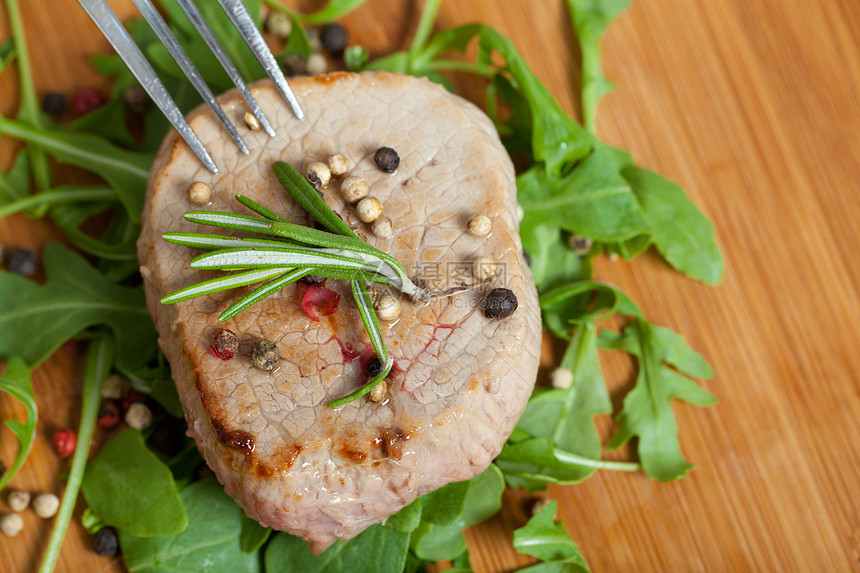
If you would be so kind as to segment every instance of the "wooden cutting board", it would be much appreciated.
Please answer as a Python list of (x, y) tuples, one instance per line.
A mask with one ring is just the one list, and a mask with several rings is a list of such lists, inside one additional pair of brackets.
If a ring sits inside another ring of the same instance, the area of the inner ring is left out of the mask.
[[(860, 203), (860, 4), (855, 0), (707, 0), (638, 0), (612, 27), (603, 45), (605, 72), (619, 87), (599, 108), (598, 132), (606, 141), (632, 151), (640, 163), (679, 181), (714, 223), (727, 261), (725, 280), (715, 289), (678, 276), (653, 254), (631, 263), (599, 260), (595, 276), (620, 286), (640, 303), (650, 320), (681, 332), (713, 364), (718, 376), (704, 384), (721, 402), (708, 410), (675, 404), (683, 450), (698, 466), (686, 479), (670, 484), (655, 483), (640, 475), (601, 473), (579, 486), (551, 489), (550, 495), (560, 500), (560, 514), (594, 571), (848, 571), (860, 568), (860, 270), (858, 259)], [(570, 112), (578, 85), (578, 57), (563, 0), (448, 0), (439, 14), (439, 26), (447, 27), (478, 19), (511, 36), (533, 69)], [(85, 85), (108, 86), (92, 70), (89, 57), (109, 49), (73, 0), (22, 0), (38, 90), (70, 92)], [(49, 435), (57, 426), (76, 426), (82, 363), (73, 344), (59, 352), (33, 374), (41, 415), (39, 438), (14, 487), (60, 493), (66, 463), (56, 460)], [(502, 515), (466, 533), (475, 571), (507, 572), (532, 562), (511, 549), (511, 531), (525, 522), (529, 495), (509, 491)], [(405, 46), (416, 22), (420, 2), (372, 0), (345, 20), (355, 39), (377, 54)], [(51, 525), (28, 512), (25, 533), (14, 539), (0, 538), (0, 571), (35, 571)], [(90, 553), (88, 537), (74, 520), (56, 571), (121, 571), (122, 564)], [(37, 249), (58, 236), (47, 223), (20, 216), (0, 221), (0, 242)], [(613, 355), (603, 363), (614, 394), (631, 386), (631, 363)], [(0, 75), (0, 114), (13, 115), (17, 100), (13, 70)], [(0, 460), (10, 462), (16, 443), (5, 429), (0, 437)], [(2, 397), (0, 419), (23, 416), (22, 408)], [(0, 168), (8, 168), (14, 145), (1, 141)], [(134, 13), (129, 0), (110, 2), (124, 18)], [(64, 182), (81, 181), (81, 174), (60, 168)], [(8, 35), (5, 16), (0, 13), (0, 40)], [(463, 84), (477, 95), (480, 84), (470, 79)], [(546, 367), (552, 367), (553, 345), (547, 345)]]

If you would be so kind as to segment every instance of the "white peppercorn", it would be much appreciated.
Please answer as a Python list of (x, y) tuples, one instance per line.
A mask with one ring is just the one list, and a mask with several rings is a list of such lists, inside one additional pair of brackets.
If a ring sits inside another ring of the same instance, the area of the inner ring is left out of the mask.
[(393, 237), (393, 228), (391, 219), (385, 216), (381, 216), (372, 223), (371, 228), (372, 231), (377, 238), (386, 239)]
[(401, 304), (399, 300), (389, 294), (385, 294), (376, 301), (374, 305), (377, 315), (381, 321), (392, 321), (398, 318), (401, 312)]
[(266, 30), (278, 39), (285, 39), (290, 36), (292, 29), (292, 21), (288, 15), (282, 12), (272, 12), (266, 20)]
[(249, 112), (245, 112), (243, 119), (246, 126), (252, 131), (257, 131), (261, 129), (261, 125), (257, 117), (253, 114)]
[(486, 215), (474, 215), (469, 220), (467, 224), (467, 230), (469, 234), (475, 237), (483, 237), (488, 235), (492, 228), (492, 222)]
[(325, 74), (328, 70), (328, 63), (324, 55), (320, 53), (313, 53), (308, 58), (306, 66), (306, 70), (309, 75), (316, 75)]
[(308, 181), (314, 189), (319, 190), (324, 187), (327, 186), (331, 179), (331, 172), (329, 168), (325, 163), (319, 162), (312, 162), (307, 166), (305, 174)]
[(360, 220), (365, 223), (371, 223), (383, 215), (383, 208), (381, 203), (376, 197), (366, 197), (357, 204), (356, 208), (357, 214)]
[(124, 398), (128, 395), (130, 387), (128, 380), (119, 375), (112, 375), (103, 382), (101, 390), (101, 396), (107, 399), (118, 400)]
[(566, 368), (560, 368), (562, 367), (554, 369), (551, 375), (551, 384), (553, 388), (560, 389), (565, 389), (570, 388), (573, 382), (573, 375), (572, 371)]
[(581, 256), (585, 256), (591, 251), (593, 244), (593, 239), (576, 234), (572, 234), (569, 238), (569, 246), (574, 253)]
[(193, 182), (187, 191), (188, 199), (192, 204), (199, 205), (205, 205), (209, 203), (212, 193), (212, 189), (208, 184), (201, 182)]
[(46, 519), (51, 518), (56, 514), (60, 504), (59, 498), (52, 493), (44, 493), (36, 496), (32, 502), (32, 507), (34, 511), (38, 516)]
[(138, 430), (144, 430), (152, 424), (153, 416), (149, 407), (142, 403), (137, 402), (132, 404), (131, 404), (125, 416), (126, 423), (132, 428)]
[(381, 402), (385, 397), (388, 392), (388, 380), (383, 380), (371, 390), (369, 394), (369, 399), (374, 402), (377, 403)]
[(10, 508), (15, 512), (20, 512), (27, 508), (30, 504), (31, 496), (29, 492), (21, 490), (13, 490), (8, 493), (7, 502)]
[(23, 529), (24, 524), (23, 519), (18, 513), (11, 513), (9, 514), (4, 514), (0, 519), (0, 530), (5, 535), (9, 537), (13, 537), (19, 534)]
[(342, 182), (340, 190), (343, 198), (350, 203), (355, 203), (366, 197), (369, 193), (369, 185), (363, 178), (352, 176), (347, 178)]
[(350, 160), (341, 154), (336, 154), (328, 158), (327, 162), (332, 175), (337, 176), (342, 176), (347, 172), (350, 166)]
[(473, 274), (476, 279), (480, 281), (485, 281), (493, 278), (496, 274), (496, 262), (490, 257), (484, 256), (476, 259), (473, 263)]

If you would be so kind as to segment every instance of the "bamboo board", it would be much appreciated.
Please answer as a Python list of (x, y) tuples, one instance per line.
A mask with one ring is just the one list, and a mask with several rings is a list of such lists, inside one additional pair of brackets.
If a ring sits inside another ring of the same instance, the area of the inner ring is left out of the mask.
[[(860, 4), (853, 0), (707, 0), (638, 0), (613, 26), (603, 44), (605, 72), (619, 87), (599, 109), (598, 132), (607, 142), (632, 150), (639, 162), (678, 181), (713, 220), (727, 260), (726, 279), (714, 289), (680, 277), (652, 254), (631, 264), (601, 260), (596, 267), (597, 278), (617, 284), (639, 302), (651, 320), (681, 332), (713, 364), (718, 376), (705, 384), (721, 401), (705, 411), (676, 403), (682, 448), (698, 466), (686, 479), (670, 484), (654, 483), (639, 475), (599, 474), (581, 485), (550, 491), (560, 502), (559, 513), (595, 571), (846, 571), (860, 568), (860, 328), (860, 268), (857, 264), (860, 148)], [(446, 27), (477, 20), (493, 25), (512, 38), (534, 70), (570, 112), (579, 80), (576, 51), (562, 0), (475, 0), (443, 4), (438, 25)], [(73, 0), (30, 0), (22, 2), (38, 90), (70, 92), (85, 85), (106, 86), (89, 65), (89, 57), (108, 48)], [(65, 465), (54, 456), (49, 439), (55, 426), (76, 426), (82, 365), (74, 344), (60, 351), (34, 374), (41, 415), (39, 436), (32, 455), (13, 485), (32, 491), (59, 491)], [(526, 521), (527, 494), (508, 492), (503, 514), (467, 533), (473, 566), (479, 573), (509, 571), (532, 562), (511, 549), (511, 531)], [(371, 0), (346, 20), (354, 38), (377, 54), (405, 46), (417, 18), (418, 2)], [(36, 569), (51, 524), (28, 512), (22, 536), (0, 539), (0, 571), (22, 572)], [(70, 528), (56, 571), (122, 571), (119, 562), (90, 553), (88, 537), (79, 526)], [(44, 222), (15, 217), (0, 221), (0, 242), (36, 249), (59, 236)], [(615, 396), (631, 384), (631, 364), (610, 356), (603, 362)], [(17, 99), (13, 72), (0, 75), (0, 114), (13, 115)], [(0, 434), (0, 459), (11, 461), (15, 444), (8, 430)], [(0, 399), (0, 418), (23, 415), (23, 410), (6, 398)], [(8, 168), (14, 145), (1, 141), (0, 168)], [(134, 13), (129, 0), (110, 2), (124, 17)], [(80, 173), (63, 168), (62, 182), (82, 182)], [(9, 34), (0, 11), (0, 41)], [(546, 367), (552, 364), (552, 347), (547, 346)], [(463, 83), (477, 95), (477, 82)]]

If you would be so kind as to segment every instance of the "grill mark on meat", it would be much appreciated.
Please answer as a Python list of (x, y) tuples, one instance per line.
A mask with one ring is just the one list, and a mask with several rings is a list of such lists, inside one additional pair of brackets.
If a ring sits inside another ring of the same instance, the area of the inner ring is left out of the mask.
[(276, 473), (285, 473), (289, 472), (298, 457), (304, 449), (304, 446), (297, 444), (293, 444), (280, 453), (278, 457), (278, 463), (269, 464), (259, 457), (252, 454), (249, 458), (250, 470), (256, 477), (263, 479), (267, 479), (271, 477)]
[(395, 427), (386, 429), (382, 432), (380, 442), (382, 452), (385, 457), (398, 461), (402, 458), (404, 443), (409, 440), (412, 436), (399, 427)]
[(230, 430), (226, 428), (222, 422), (215, 418), (211, 418), (211, 422), (215, 430), (219, 441), (230, 447), (238, 450), (247, 456), (251, 455), (254, 451), (255, 447), (255, 439), (253, 435), (243, 430)]

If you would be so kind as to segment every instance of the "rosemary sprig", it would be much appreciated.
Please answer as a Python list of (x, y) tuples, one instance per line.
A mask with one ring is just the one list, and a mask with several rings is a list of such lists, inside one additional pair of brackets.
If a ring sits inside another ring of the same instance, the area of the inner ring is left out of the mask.
[(191, 260), (192, 268), (237, 272), (182, 288), (164, 297), (161, 302), (167, 304), (261, 282), (260, 286), (236, 301), (219, 315), (219, 320), (225, 321), (288, 285), (310, 274), (329, 278), (350, 280), (353, 294), (363, 323), (379, 360), (383, 367), (380, 373), (354, 392), (330, 403), (328, 407), (337, 407), (355, 400), (368, 393), (388, 376), (393, 366), (393, 359), (387, 351), (381, 329), (366, 283), (375, 282), (395, 288), (414, 299), (423, 301), (431, 294), (412, 283), (403, 267), (394, 257), (362, 241), (329, 207), (305, 179), (289, 164), (279, 162), (274, 165), (274, 172), (290, 196), (328, 231), (324, 231), (291, 223), (273, 211), (244, 196), (236, 195), (236, 200), (260, 216), (218, 212), (190, 212), (185, 215), (186, 220), (200, 224), (271, 237), (241, 237), (200, 233), (167, 233), (162, 236), (165, 241), (205, 251)]

